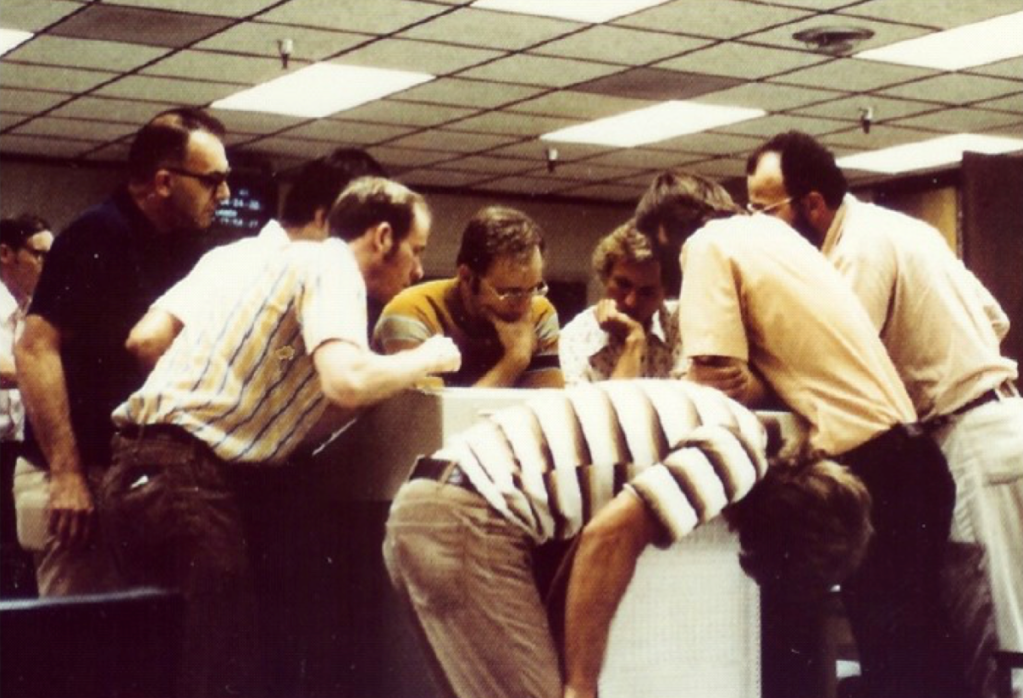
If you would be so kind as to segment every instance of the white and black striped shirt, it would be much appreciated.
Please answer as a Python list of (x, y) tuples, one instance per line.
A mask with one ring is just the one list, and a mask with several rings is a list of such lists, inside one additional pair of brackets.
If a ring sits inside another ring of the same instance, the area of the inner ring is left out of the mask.
[(558, 391), (545, 391), (524, 404), (498, 411), (452, 439), (436, 456), (456, 461), (479, 493), (505, 517), (528, 532), (538, 542), (575, 536), (589, 519), (623, 489), (629, 488), (645, 502), (666, 531), (664, 543), (674, 542), (719, 513), (728, 504), (742, 498), (767, 470), (765, 429), (753, 413), (716, 390), (679, 380), (638, 379), (585, 384)]

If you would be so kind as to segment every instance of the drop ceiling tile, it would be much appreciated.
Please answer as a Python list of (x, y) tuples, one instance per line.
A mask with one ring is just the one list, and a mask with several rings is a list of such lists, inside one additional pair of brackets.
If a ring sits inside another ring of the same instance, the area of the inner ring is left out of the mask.
[(220, 109), (212, 109), (211, 113), (223, 122), (228, 132), (238, 134), (265, 134), (272, 133), (301, 124), (308, 120), (303, 118), (276, 114)]
[(218, 0), (214, 3), (207, 0), (111, 0), (117, 4), (145, 8), (230, 17), (246, 16), (259, 12), (272, 5), (277, 4), (278, 0)]
[(554, 194), (571, 186), (573, 182), (539, 177), (527, 177), (517, 176), (497, 179), (490, 181), (478, 186), (479, 189), (496, 192), (517, 193), (534, 195), (539, 194)]
[(416, 167), (421, 167), (452, 159), (452, 154), (447, 152), (405, 148), (399, 148), (388, 146), (374, 146), (367, 149), (370, 153), (390, 171), (395, 169), (400, 170)]
[(545, 133), (577, 124), (577, 120), (521, 114), (499, 111), (494, 111), (464, 119), (451, 126), (462, 131), (505, 134), (523, 136), (533, 136), (537, 137)]
[(290, 129), (285, 135), (292, 138), (313, 139), (324, 141), (365, 145), (378, 143), (411, 133), (413, 129), (399, 126), (364, 123), (331, 119), (321, 119)]
[(753, 80), (819, 64), (828, 57), (804, 51), (795, 51), (727, 42), (689, 53), (683, 56), (658, 63), (655, 67), (713, 75), (718, 75)]
[(442, 129), (434, 131), (418, 133), (392, 141), (388, 145), (399, 147), (420, 148), (453, 152), (458, 153), (471, 153), (490, 149), (515, 141), (514, 137), (490, 134), (468, 133)]
[(95, 147), (96, 143), (92, 142), (60, 139), (51, 137), (39, 137), (4, 134), (0, 146), (0, 150), (7, 154), (21, 154), (43, 156), (57, 158), (73, 158)]
[(342, 121), (356, 121), (412, 127), (425, 127), (443, 124), (477, 113), (476, 109), (446, 106), (387, 99), (372, 102), (343, 112), (335, 118)]
[(544, 92), (544, 88), (452, 78), (443, 78), (414, 87), (401, 93), (401, 99), (416, 102), (423, 102), (454, 106), (473, 107), (482, 109), (498, 107), (511, 102), (516, 102)]
[(521, 173), (535, 168), (537, 162), (518, 158), (497, 157), (488, 153), (481, 156), (473, 156), (458, 158), (444, 162), (442, 167), (449, 170), (480, 173), (494, 175), (508, 175)]
[(426, 170), (414, 170), (402, 173), (400, 178), (402, 182), (411, 187), (433, 186), (442, 187), (468, 187), (492, 178), (484, 174), (441, 170), (437, 169), (428, 169)]
[(279, 40), (290, 38), (293, 43), (291, 59), (302, 61), (317, 61), (370, 40), (368, 35), (252, 21), (234, 26), (195, 45), (196, 49), (227, 51), (251, 55), (279, 57)]
[(345, 54), (334, 61), (338, 63), (408, 71), (423, 72), (433, 75), (444, 75), (477, 65), (504, 55), (502, 51), (439, 44), (431, 42), (397, 39), (379, 40)]
[(845, 131), (824, 135), (819, 140), (830, 147), (840, 147), (852, 149), (858, 152), (880, 149), (930, 139), (940, 135), (930, 131), (924, 131), (887, 125), (879, 125), (872, 128), (869, 134), (865, 134), (860, 127), (853, 127)]
[(512, 144), (497, 148), (486, 154), (507, 157), (513, 157), (535, 161), (542, 164), (546, 162), (546, 149), (554, 146), (559, 152), (559, 162), (568, 162), (603, 154), (613, 150), (609, 147), (587, 144), (561, 143), (548, 143), (534, 139)]
[(688, 170), (719, 181), (728, 178), (745, 178), (745, 159), (725, 158), (711, 160), (705, 161), (687, 166)]
[(957, 108), (959, 109), (945, 109), (929, 114), (895, 120), (893, 124), (902, 127), (918, 128), (953, 133), (970, 133), (1003, 126), (1013, 123), (1018, 120), (1017, 116), (1009, 113), (990, 111), (978, 109)]
[(568, 58), (572, 58), (637, 66), (644, 65), (708, 45), (708, 41), (700, 39), (671, 34), (604, 25), (595, 25), (570, 36), (552, 41), (532, 49), (531, 53)]
[[(703, 156), (688, 156), (675, 152), (636, 148), (618, 150), (586, 159), (585, 162), (613, 166), (617, 166), (658, 171), (681, 166), (688, 162), (701, 159)], [(649, 183), (649, 175), (643, 175)]]
[(92, 4), (72, 17), (68, 18), (52, 29), (51, 33), (63, 36), (166, 47), (182, 47), (204, 38), (230, 25), (230, 20), (206, 15), (190, 14), (126, 7), (108, 4)]
[[(186, 50), (174, 54), (145, 68), (142, 74), (216, 81), (252, 85), (267, 81), (285, 74), (279, 59), (253, 57), (193, 50)], [(291, 65), (291, 71), (301, 68), (301, 64), (293, 61)]]
[(997, 99), (980, 102), (973, 106), (979, 107), (1017, 113), (1023, 113), (1023, 93), (1021, 93)]
[[(617, 166), (603, 166), (591, 160), (585, 160), (576, 162), (558, 163), (553, 175), (563, 179), (567, 179), (579, 181), (594, 182), (609, 180), (615, 180), (637, 174), (637, 169)], [(537, 174), (541, 173), (546, 167), (537, 169)]]
[(707, 75), (650, 67), (638, 67), (617, 72), (611, 75), (574, 85), (572, 90), (625, 98), (649, 100), (658, 102), (674, 99), (690, 99), (706, 94), (717, 92), (742, 83), (740, 79)]
[(845, 90), (858, 92), (878, 89), (893, 85), (936, 75), (936, 71), (928, 69), (844, 58), (827, 63), (800, 70), (775, 78), (768, 79), (768, 82), (811, 87), (822, 85), (835, 86)]
[(15, 125), (24, 121), (28, 116), (24, 114), (19, 114), (4, 112), (0, 112), (0, 130), (5, 130)]
[(850, 4), (851, 0), (771, 0), (771, 4), (799, 8), (810, 9), (819, 11), (832, 10)]
[(1019, 91), (1021, 86), (1015, 81), (962, 74), (946, 74), (921, 81), (882, 90), (881, 95), (933, 101), (953, 105), (958, 105), (995, 98)]
[(116, 77), (115, 73), (59, 67), (19, 64), (0, 60), (0, 83), (6, 87), (37, 88), (44, 85), (47, 90), (61, 91), (72, 93), (87, 91)]
[(464, 8), (439, 17), (401, 33), (402, 37), (407, 38), (440, 41), (495, 49), (518, 50), (557, 38), (581, 28), (582, 24), (548, 18)]
[(163, 103), (133, 101), (92, 97), (80, 97), (53, 111), (50, 115), (57, 117), (88, 119), (128, 123), (140, 126), (162, 110), (173, 108), (177, 105), (169, 102)]
[(769, 112), (789, 110), (824, 101), (828, 101), (845, 95), (836, 91), (767, 83), (750, 83), (698, 97), (694, 101), (701, 103), (759, 108)]
[(505, 110), (539, 115), (554, 116), (585, 120), (595, 119), (619, 114), (650, 106), (655, 103), (650, 100), (639, 100), (566, 90), (551, 93), (509, 106)]
[(963, 72), (974, 73), (1017, 80), (1023, 84), (1023, 57), (1019, 57), (975, 67), (964, 70)]
[(112, 71), (129, 71), (166, 54), (169, 49), (130, 44), (69, 38), (46, 35), (40, 35), (6, 55), (5, 59), (45, 65), (52, 65)]
[(346, 144), (340, 142), (332, 143), (316, 140), (295, 139), (277, 136), (251, 142), (239, 147), (237, 151), (245, 153), (272, 156), (277, 155), (304, 160), (314, 159), (328, 154), (336, 148)]
[(806, 11), (796, 9), (753, 4), (736, 0), (696, 0), (688, 2), (676, 2), (654, 7), (614, 21), (614, 25), (636, 27), (662, 31), (669, 27), (685, 34), (718, 38), (732, 38), (760, 30), (765, 27), (795, 21), (807, 16)]
[(636, 204), (644, 192), (643, 188), (633, 187), (612, 183), (591, 185), (568, 189), (563, 192), (566, 196), (579, 197), (603, 201), (609, 201)]
[[(32, 114), (50, 109), (59, 104), (69, 99), (72, 95), (63, 93), (16, 89), (7, 85), (5, 78), (0, 89), (0, 111), (13, 113)], [(0, 69), (1, 75), (4, 69)]]
[(714, 130), (723, 133), (745, 135), (766, 138), (787, 130), (799, 130), (814, 135), (818, 135), (848, 128), (848, 122), (825, 119), (805, 117), (786, 114), (782, 115), (773, 115), (745, 121), (721, 127)]
[(1019, 0), (985, 0), (981, 2), (907, 2), (903, 0), (869, 0), (864, 3), (851, 6), (837, 11), (837, 15), (862, 16), (897, 22), (930, 26), (945, 29), (976, 22), (993, 17), (1022, 10)]
[(1023, 139), (1023, 120), (1018, 120), (1015, 123), (1000, 127), (985, 130), (984, 133), (994, 135), (1004, 136), (1014, 138)]
[(786, 25), (769, 29), (744, 37), (745, 41), (772, 45), (792, 49), (807, 49), (806, 44), (794, 38), (794, 34), (807, 30), (838, 26), (868, 30), (874, 32), (872, 37), (856, 44), (854, 52), (862, 51), (917, 37), (929, 33), (925, 28), (859, 18), (842, 18), (831, 15), (809, 15), (805, 19)]
[(648, 146), (661, 150), (681, 151), (688, 153), (715, 155), (729, 155), (738, 154), (744, 157), (761, 143), (763, 139), (756, 137), (708, 132), (702, 132), (677, 137), (651, 144)]
[(584, 62), (576, 60), (518, 54), (475, 68), (461, 72), (460, 77), (552, 87), (565, 87), (621, 71), (620, 66)]
[(89, 152), (85, 156), (88, 160), (116, 162), (126, 162), (130, 151), (130, 144), (122, 142), (106, 145)]
[(873, 110), (875, 124), (888, 120), (935, 110), (941, 107), (933, 103), (909, 100), (895, 99), (865, 94), (836, 100), (826, 103), (794, 110), (790, 113), (797, 115), (854, 121), (859, 122), (862, 109), (869, 107)]
[(2, 26), (6, 28), (37, 32), (58, 21), (83, 7), (80, 3), (67, 2), (52, 0), (3, 0), (2, 13)]
[(372, 8), (361, 2), (339, 2), (335, 0), (292, 0), (278, 7), (270, 10), (259, 16), (260, 20), (289, 24), (328, 28), (372, 34), (389, 34), (422, 21), (447, 10), (444, 6), (398, 0), (373, 0)]
[(220, 99), (240, 90), (243, 86), (220, 83), (211, 83), (163, 77), (147, 76), (127, 76), (97, 90), (96, 94), (107, 96), (191, 105), (205, 105), (215, 100)]
[(16, 129), (15, 133), (19, 135), (43, 136), (102, 142), (115, 140), (135, 132), (138, 127), (132, 124), (48, 117), (42, 117), (31, 120)]

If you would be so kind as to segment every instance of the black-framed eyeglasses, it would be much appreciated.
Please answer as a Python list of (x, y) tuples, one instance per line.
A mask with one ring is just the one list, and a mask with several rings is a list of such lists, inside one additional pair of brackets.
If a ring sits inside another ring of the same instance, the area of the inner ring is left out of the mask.
[(231, 174), (229, 170), (225, 172), (214, 172), (205, 174), (192, 172), (181, 168), (167, 166), (163, 168), (173, 173), (198, 180), (200, 182), (208, 188), (215, 191), (222, 185), (226, 184)]
[(527, 289), (498, 289), (481, 277), (481, 281), (485, 282), (490, 288), (493, 293), (500, 301), (519, 300), (529, 299), (535, 296), (546, 296), (549, 290), (548, 285), (542, 281), (534, 287)]
[(769, 204), (763, 204), (752, 202), (747, 202), (746, 207), (747, 211), (751, 213), (770, 213), (793, 201), (794, 197), (789, 197), (782, 200)]

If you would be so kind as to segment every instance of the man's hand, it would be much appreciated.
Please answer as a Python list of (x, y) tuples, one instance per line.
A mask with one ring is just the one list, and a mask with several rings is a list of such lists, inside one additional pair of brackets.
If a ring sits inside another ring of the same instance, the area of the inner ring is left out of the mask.
[(81, 472), (51, 472), (50, 479), (49, 514), (49, 532), (57, 538), (60, 547), (71, 548), (81, 547), (89, 541), (95, 526), (95, 510), (87, 481)]
[(457, 371), (461, 365), (461, 354), (453, 340), (448, 337), (440, 335), (434, 335), (411, 351), (421, 352), (430, 367), (429, 373), (444, 373)]
[(487, 319), (493, 324), (499, 340), (504, 350), (504, 356), (522, 363), (523, 368), (529, 363), (535, 350), (536, 336), (531, 314), (527, 312), (520, 319), (513, 321), (504, 320), (492, 312), (487, 312)]
[(692, 358), (685, 378), (697, 383), (718, 389), (733, 399), (747, 406), (754, 406), (761, 402), (766, 392), (764, 385), (752, 371), (747, 363), (730, 357), (710, 356), (696, 356)]
[(646, 338), (643, 326), (628, 315), (619, 310), (615, 301), (611, 299), (603, 299), (597, 303), (595, 311), (596, 319), (602, 330), (623, 340), (632, 337), (642, 339)]

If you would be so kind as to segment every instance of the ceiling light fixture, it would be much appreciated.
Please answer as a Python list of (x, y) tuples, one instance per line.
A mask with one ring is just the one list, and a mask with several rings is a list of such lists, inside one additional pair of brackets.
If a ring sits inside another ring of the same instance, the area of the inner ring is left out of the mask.
[(4, 28), (0, 28), (0, 56), (5, 54), (33, 36), (32, 32)]
[(668, 0), (602, 0), (598, 2), (593, 0), (476, 0), (470, 6), (483, 9), (556, 18), (588, 23), (603, 23), (640, 10), (662, 4)]
[(890, 174), (894, 174), (937, 167), (961, 161), (964, 152), (975, 152), (987, 154), (997, 154), (1023, 150), (1023, 139), (970, 134), (953, 134), (933, 139), (847, 156), (837, 160), (838, 165), (843, 168)]
[(837, 56), (849, 53), (855, 45), (874, 36), (874, 31), (867, 29), (854, 27), (836, 26), (829, 26), (804, 30), (793, 34), (792, 38), (805, 44), (809, 49), (819, 52)]
[(384, 69), (326, 63), (317, 63), (211, 103), (213, 108), (279, 114), (309, 118), (321, 118), (369, 102), (434, 79), (432, 75)]
[(666, 140), (671, 138), (763, 116), (767, 113), (759, 109), (713, 105), (684, 101), (668, 101), (663, 103), (544, 134), (540, 138), (547, 141), (582, 143), (619, 147), (631, 147)]
[(1023, 55), (1023, 11), (1001, 16), (858, 53), (855, 58), (950, 71), (955, 71)]

